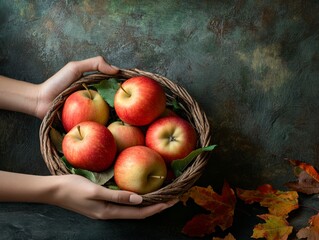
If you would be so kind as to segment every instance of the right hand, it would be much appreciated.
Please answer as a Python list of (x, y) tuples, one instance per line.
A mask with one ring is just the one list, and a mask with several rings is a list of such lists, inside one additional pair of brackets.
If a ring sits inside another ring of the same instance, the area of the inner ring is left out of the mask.
[(53, 193), (48, 201), (48, 203), (73, 211), (94, 219), (142, 219), (160, 212), (174, 205), (179, 200), (173, 200), (166, 203), (160, 203), (144, 207), (138, 206), (142, 201), (142, 197), (141, 196), (131, 192), (119, 190), (111, 190), (96, 184), (81, 176), (77, 175), (64, 175), (60, 176), (52, 176), (58, 179), (60, 183), (57, 188)]

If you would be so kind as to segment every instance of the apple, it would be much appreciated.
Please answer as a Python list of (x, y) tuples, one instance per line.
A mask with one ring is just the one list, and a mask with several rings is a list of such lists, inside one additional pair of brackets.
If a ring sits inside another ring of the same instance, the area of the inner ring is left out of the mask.
[(138, 194), (144, 194), (155, 191), (161, 187), (166, 177), (167, 171), (165, 162), (159, 154), (153, 150), (145, 146), (135, 146), (124, 149), (118, 156), (115, 162), (114, 167), (114, 178), (115, 182), (120, 189), (134, 192)]
[(98, 92), (94, 90), (89, 90), (87, 87), (86, 90), (79, 90), (75, 92), (68, 96), (64, 104), (62, 111), (62, 116), (61, 121), (64, 128), (66, 132), (70, 131), (74, 126), (81, 122), (88, 121), (94, 121), (104, 125), (106, 124), (109, 118), (109, 106)]
[(117, 151), (120, 152), (126, 148), (133, 146), (140, 145), (144, 145), (145, 143), (145, 138), (144, 134), (140, 128), (136, 126), (130, 125), (121, 121), (114, 121), (108, 125), (108, 128), (111, 132), (116, 142), (117, 147)]
[(99, 123), (92, 121), (85, 121), (87, 122), (82, 122), (73, 127), (64, 137), (62, 141), (62, 150), (67, 160), (73, 167), (78, 168), (89, 170), (95, 172), (101, 172), (109, 168), (112, 164), (114, 162), (117, 151), (116, 147), (116, 143), (112, 134), (107, 127)]
[(169, 116), (167, 117), (159, 118), (150, 125), (147, 130), (146, 133), (145, 145), (150, 148), (158, 152), (165, 160), (169, 164), (172, 160), (180, 159), (186, 157), (189, 153), (195, 149), (197, 142), (197, 135), (195, 130), (191, 124), (186, 120), (178, 116)]
[(162, 114), (165, 110), (166, 106), (166, 97), (165, 92), (161, 85), (153, 79), (143, 76), (138, 76), (130, 78), (123, 82), (123, 83), (116, 93), (114, 99), (114, 107), (116, 112), (118, 116), (122, 121), (132, 125), (139, 126), (143, 126), (149, 124)]

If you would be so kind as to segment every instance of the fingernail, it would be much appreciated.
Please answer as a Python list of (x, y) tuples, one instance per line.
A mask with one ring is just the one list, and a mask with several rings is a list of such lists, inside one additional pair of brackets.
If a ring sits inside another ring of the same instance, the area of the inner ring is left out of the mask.
[(130, 194), (129, 201), (131, 203), (138, 204), (142, 202), (143, 200), (144, 199), (140, 196), (135, 194), (131, 195)]

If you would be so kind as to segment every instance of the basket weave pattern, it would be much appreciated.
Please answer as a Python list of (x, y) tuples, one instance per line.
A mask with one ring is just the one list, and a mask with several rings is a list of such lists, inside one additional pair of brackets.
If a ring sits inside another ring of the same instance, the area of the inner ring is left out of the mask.
[[(96, 83), (107, 78), (117, 78), (125, 80), (126, 79), (137, 76), (145, 76), (154, 79), (163, 86), (168, 99), (177, 98), (179, 103), (181, 103), (184, 112), (190, 122), (194, 127), (198, 134), (198, 147), (205, 147), (209, 145), (211, 140), (210, 125), (205, 113), (201, 109), (198, 104), (183, 87), (179, 86), (168, 79), (162, 76), (137, 69), (121, 69), (117, 75), (95, 74), (88, 75), (81, 78), (61, 93), (53, 102), (48, 112), (41, 123), (39, 135), (40, 137), (40, 146), (42, 155), (47, 166), (52, 175), (60, 175), (69, 174), (69, 172), (61, 160), (61, 156), (55, 148), (50, 139), (50, 132), (51, 126), (54, 126), (60, 122), (61, 111), (66, 98), (72, 93), (83, 88), (82, 84), (84, 83), (89, 84)], [(143, 205), (148, 205), (161, 202), (165, 202), (175, 198), (181, 195), (189, 189), (198, 179), (201, 175), (207, 163), (209, 152), (204, 152), (197, 156), (196, 158), (188, 168), (184, 171), (182, 175), (177, 178), (172, 182), (156, 191), (149, 193), (143, 195)]]

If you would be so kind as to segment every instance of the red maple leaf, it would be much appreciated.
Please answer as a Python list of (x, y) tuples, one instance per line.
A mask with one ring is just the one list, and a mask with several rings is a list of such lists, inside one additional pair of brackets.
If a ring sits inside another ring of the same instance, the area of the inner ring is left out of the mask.
[(193, 187), (186, 193), (181, 197), (181, 201), (185, 204), (189, 198), (192, 198), (196, 204), (202, 207), (210, 213), (206, 214), (199, 214), (195, 216), (183, 226), (182, 232), (187, 235), (193, 237), (202, 237), (209, 234), (214, 233), (217, 225), (223, 230), (224, 230), (232, 226), (235, 206), (236, 204), (236, 197), (234, 191), (230, 187), (228, 183), (224, 182), (221, 195), (217, 194), (210, 185), (207, 188), (196, 186)]

